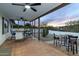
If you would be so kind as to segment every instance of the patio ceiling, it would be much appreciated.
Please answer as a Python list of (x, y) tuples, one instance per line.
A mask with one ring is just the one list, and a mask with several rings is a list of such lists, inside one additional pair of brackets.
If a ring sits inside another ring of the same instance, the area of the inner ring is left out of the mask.
[(22, 6), (17, 6), (13, 5), (10, 3), (0, 3), (0, 13), (5, 16), (11, 19), (16, 19), (22, 17), (28, 19), (30, 21), (42, 16), (46, 14), (50, 11), (52, 11), (56, 9), (56, 7), (61, 5), (63, 3), (41, 3), (41, 5), (39, 6), (32, 6), (38, 11), (36, 12), (35, 12), (30, 9), (29, 9), (25, 12), (23, 12), (24, 7)]

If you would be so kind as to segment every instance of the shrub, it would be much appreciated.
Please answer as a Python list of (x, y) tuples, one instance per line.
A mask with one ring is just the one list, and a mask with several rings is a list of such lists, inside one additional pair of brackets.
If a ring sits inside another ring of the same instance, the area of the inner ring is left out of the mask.
[(47, 28), (44, 28), (42, 34), (43, 37), (46, 37), (47, 36), (49, 32)]

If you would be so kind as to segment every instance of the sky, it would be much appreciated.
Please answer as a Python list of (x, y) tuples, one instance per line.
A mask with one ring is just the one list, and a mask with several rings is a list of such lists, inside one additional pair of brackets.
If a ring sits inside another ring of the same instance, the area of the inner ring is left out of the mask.
[(77, 20), (79, 20), (79, 10), (78, 6), (79, 8), (79, 3), (73, 3), (71, 4), (66, 6), (62, 8), (57, 10), (57, 11), (51, 13), (43, 17), (41, 17), (41, 24), (42, 22), (45, 23), (43, 22), (48, 23), (48, 26), (65, 26), (65, 22)]
[[(65, 23), (69, 21), (79, 20), (79, 3), (73, 3), (66, 6), (60, 9), (57, 10), (40, 18), (40, 21), (41, 21), (41, 25), (42, 23), (47, 23), (48, 26), (53, 26), (56, 27), (56, 26), (65, 26)], [(20, 24), (23, 24), (23, 22), (20, 22)], [(38, 22), (36, 22), (37, 24)], [(36, 20), (37, 21), (37, 20)], [(17, 22), (16, 23), (17, 23)]]

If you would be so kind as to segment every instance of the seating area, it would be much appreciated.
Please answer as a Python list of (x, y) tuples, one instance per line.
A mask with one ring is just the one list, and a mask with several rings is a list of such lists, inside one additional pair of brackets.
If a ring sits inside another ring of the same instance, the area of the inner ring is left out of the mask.
[(62, 47), (63, 45), (67, 51), (70, 52), (70, 51), (74, 54), (78, 54), (78, 45), (77, 44), (78, 36), (68, 35), (63, 35), (57, 36), (56, 34), (52, 34), (54, 35), (54, 45)]
[[(64, 34), (58, 34), (58, 35), (55, 33), (51, 34), (49, 33), (46, 37), (42, 37), (42, 34), (40, 34), (40, 40), (50, 45), (52, 45), (56, 47), (56, 48), (60, 48), (58, 49), (60, 50), (67, 54), (68, 55), (78, 55), (79, 53), (79, 43), (78, 36), (74, 35)], [(38, 34), (37, 33), (35, 37), (37, 37)]]

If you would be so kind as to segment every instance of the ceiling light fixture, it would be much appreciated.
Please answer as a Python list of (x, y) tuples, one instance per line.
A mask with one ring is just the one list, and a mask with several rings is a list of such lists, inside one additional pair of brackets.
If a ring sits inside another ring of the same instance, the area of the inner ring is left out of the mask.
[(30, 9), (30, 6), (29, 5), (25, 5), (25, 8)]

